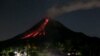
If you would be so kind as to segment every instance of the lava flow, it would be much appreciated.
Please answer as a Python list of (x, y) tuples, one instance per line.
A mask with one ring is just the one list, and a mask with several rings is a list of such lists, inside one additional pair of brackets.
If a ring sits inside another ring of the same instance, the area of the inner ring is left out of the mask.
[(39, 35), (45, 35), (45, 30), (44, 30), (49, 21), (49, 18), (45, 18), (45, 22), (44, 20), (43, 24), (40, 25), (39, 28), (38, 28), (30, 33), (25, 35), (22, 39), (30, 38), (35, 37)]

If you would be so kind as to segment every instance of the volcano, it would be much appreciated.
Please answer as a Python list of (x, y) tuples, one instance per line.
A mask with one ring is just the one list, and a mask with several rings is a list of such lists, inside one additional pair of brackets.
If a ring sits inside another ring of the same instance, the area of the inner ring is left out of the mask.
[[(49, 40), (52, 39), (54, 37), (55, 38), (55, 37), (59, 37), (55, 39), (63, 38), (62, 39), (65, 38), (66, 35), (67, 34), (67, 36), (71, 35), (70, 36), (76, 32), (71, 31), (70, 29), (67, 28), (57, 21), (52, 19), (49, 19), (49, 18), (45, 18), (38, 23), (34, 26), (25, 32), (16, 36), (11, 39), (8, 39), (8, 40), (2, 42), (6, 42), (7, 41), (7, 43), (9, 43), (9, 41), (12, 41), (13, 40), (13, 41), (16, 41), (17, 40), (37, 39), (37, 38), (41, 38), (44, 37), (46, 38), (49, 39)], [(71, 33), (71, 34), (70, 33)], [(67, 38), (68, 38), (68, 37)]]
[(53, 19), (45, 18), (42, 20), (34, 26), (25, 32), (14, 37), (5, 41), (0, 42), (1, 46), (0, 45), (0, 50), (2, 50), (9, 47), (13, 47), (24, 46), (28, 44), (32, 45), (34, 42), (34, 45), (41, 47), (39, 48), (43, 47), (42, 48), (49, 45), (45, 45), (48, 43), (50, 46), (50, 47), (54, 48), (52, 47), (57, 46), (59, 47), (59, 43), (63, 45), (65, 49), (62, 51), (70, 51), (70, 52), (74, 50), (81, 52), (82, 55), (85, 56), (89, 56), (93, 55), (97, 56), (100, 55), (100, 47), (99, 49), (100, 45), (100, 39), (96, 37), (90, 37), (80, 32), (75, 32), (69, 29), (59, 22)]

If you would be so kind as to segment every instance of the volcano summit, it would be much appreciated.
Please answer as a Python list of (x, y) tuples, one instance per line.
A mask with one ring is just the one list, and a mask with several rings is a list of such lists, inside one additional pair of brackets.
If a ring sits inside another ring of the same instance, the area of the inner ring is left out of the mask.
[[(15, 51), (20, 52), (22, 52), (26, 50), (27, 55), (33, 56), (37, 55), (35, 56), (41, 56), (40, 53), (44, 54), (44, 55), (48, 56), (49, 55), (45, 55), (49, 52), (53, 54), (51, 56), (55, 55), (54, 56), (60, 55), (58, 56), (100, 56), (100, 39), (96, 37), (90, 37), (80, 32), (75, 32), (69, 29), (63, 25), (59, 22), (53, 19), (46, 18), (42, 20), (30, 29), (27, 31), (14, 37), (11, 39), (9, 39), (5, 41), (0, 42), (0, 51), (1, 55), (5, 55), (7, 56), (9, 52), (10, 53), (14, 53)], [(14, 56), (14, 54), (12, 55)]]

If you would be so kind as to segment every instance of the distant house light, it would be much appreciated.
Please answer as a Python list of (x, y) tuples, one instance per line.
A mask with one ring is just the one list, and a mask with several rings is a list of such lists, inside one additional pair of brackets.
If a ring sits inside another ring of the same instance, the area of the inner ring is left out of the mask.
[(68, 56), (72, 55), (70, 54), (72, 53), (67, 53)]

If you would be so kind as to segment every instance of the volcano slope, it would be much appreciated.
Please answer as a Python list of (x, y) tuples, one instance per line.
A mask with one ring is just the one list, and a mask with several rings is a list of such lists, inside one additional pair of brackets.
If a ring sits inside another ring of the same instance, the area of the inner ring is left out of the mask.
[[(35, 55), (37, 56), (41, 56), (40, 54), (42, 54), (42, 56), (57, 56), (57, 55), (62, 56), (100, 56), (100, 39), (97, 37), (90, 37), (80, 32), (75, 32), (69, 29), (63, 25), (59, 22), (53, 19), (46, 18), (42, 20), (30, 29), (25, 32), (14, 37), (5, 41), (0, 42), (0, 52), (2, 55), (5, 54), (12, 52), (12, 54), (15, 50), (24, 51), (22, 50), (27, 50), (27, 54), (31, 56)], [(4, 51), (5, 49), (5, 53)]]

